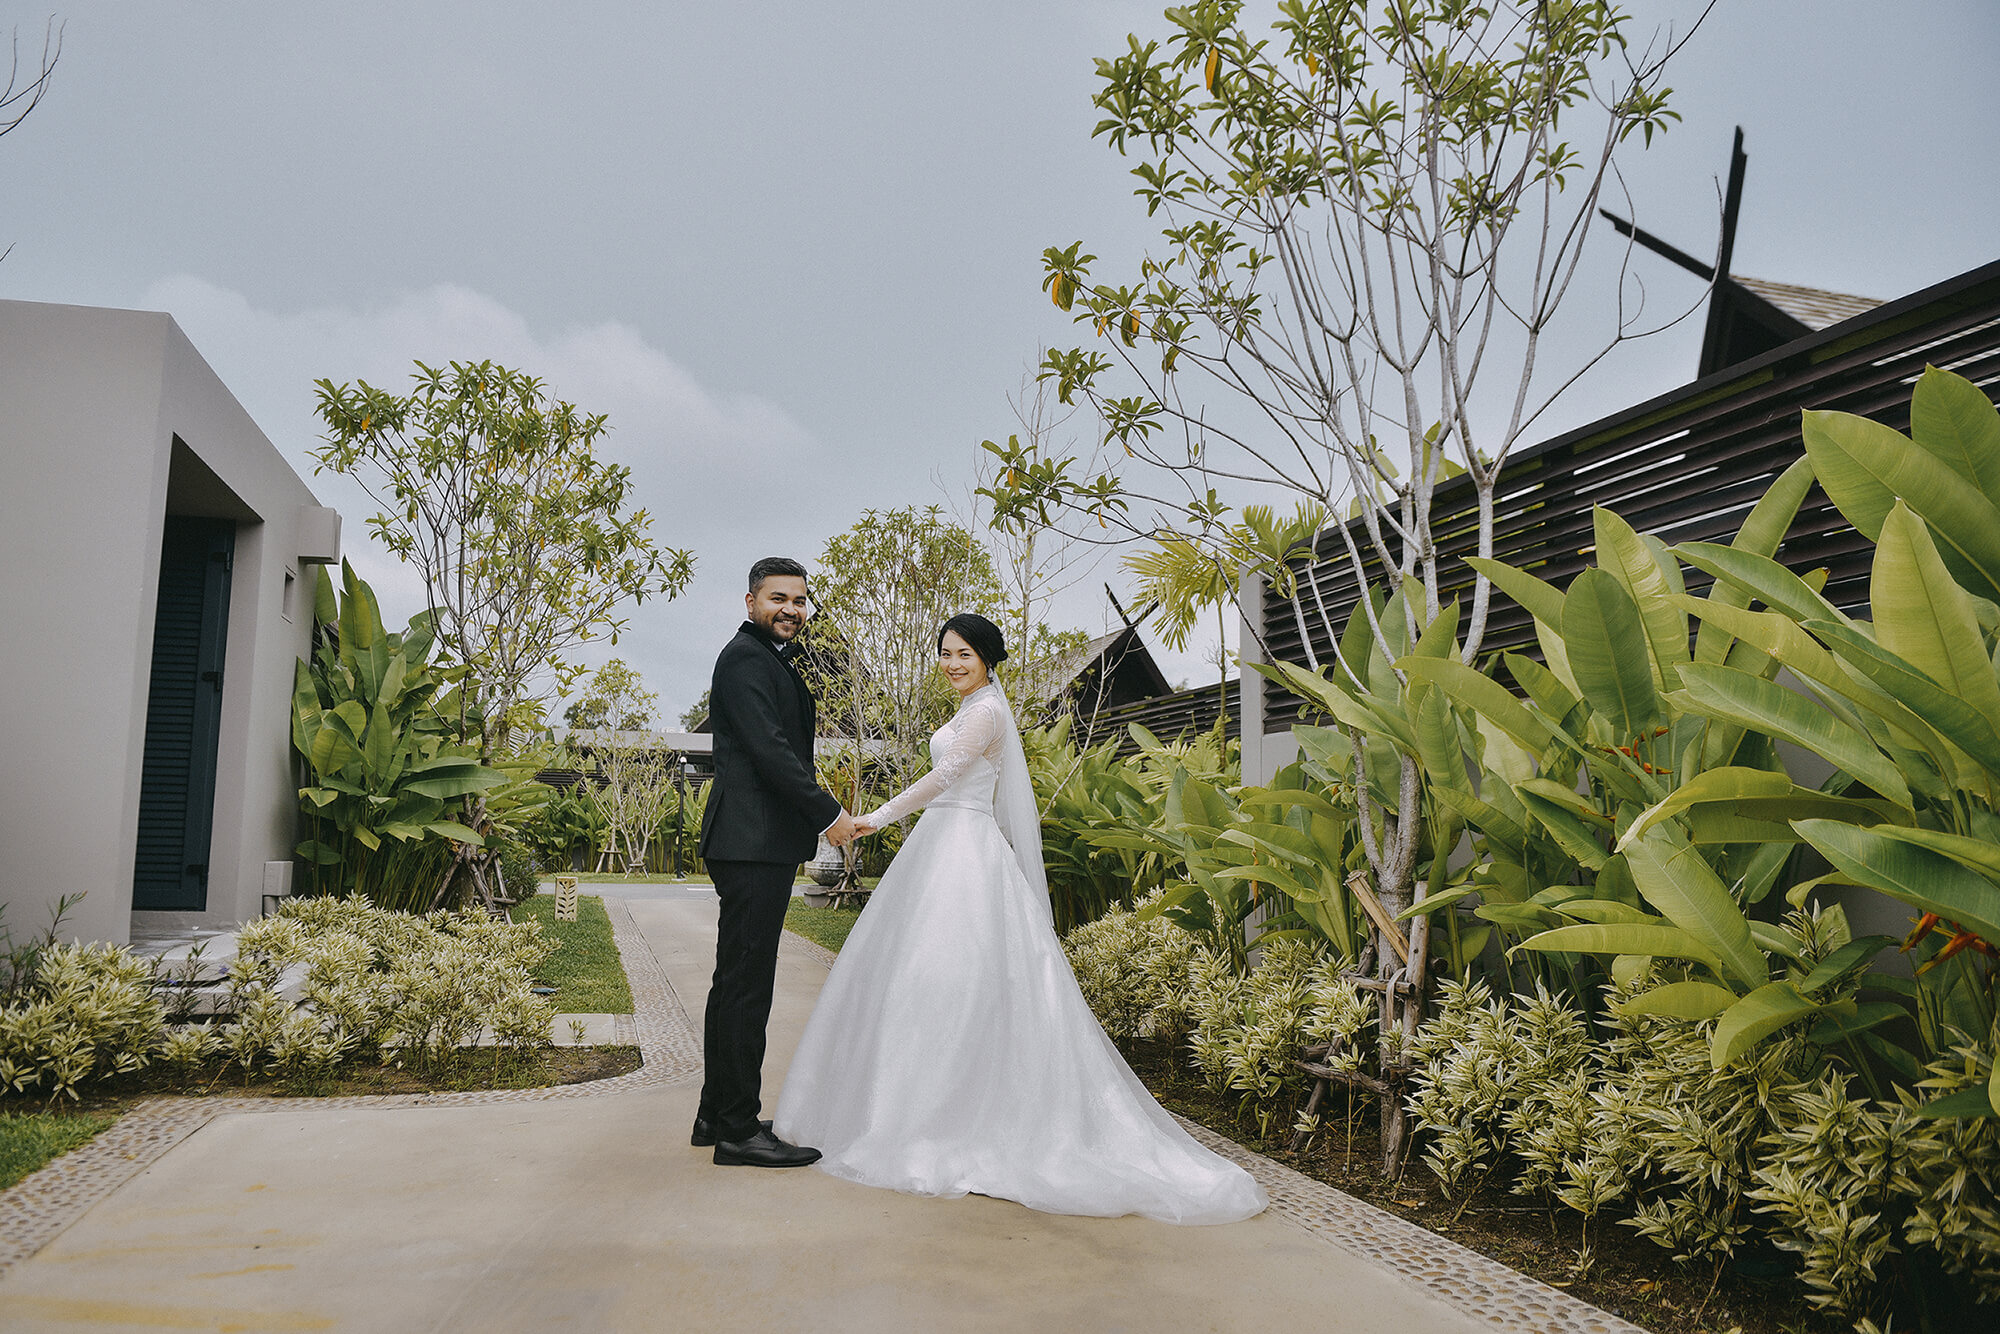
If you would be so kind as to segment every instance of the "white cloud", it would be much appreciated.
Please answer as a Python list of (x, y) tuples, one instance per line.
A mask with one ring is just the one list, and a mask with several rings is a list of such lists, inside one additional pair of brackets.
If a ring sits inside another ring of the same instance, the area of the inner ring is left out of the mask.
[[(616, 652), (634, 663), (675, 714), (705, 689), (713, 656), (741, 617), (740, 574), (758, 556), (780, 550), (809, 560), (830, 528), (842, 527), (861, 506), (857, 480), (831, 466), (814, 435), (775, 404), (753, 394), (715, 393), (628, 324), (605, 323), (544, 332), (489, 295), (440, 284), (366, 308), (335, 306), (283, 312), (260, 309), (241, 294), (192, 276), (178, 275), (151, 284), (141, 304), (170, 312), (228, 386), (324, 501), (342, 510), (346, 553), (396, 618), (422, 607), (422, 585), (368, 538), (364, 520), (376, 509), (354, 482), (331, 475), (313, 476), (309, 450), (318, 438), (313, 381), (365, 379), (391, 391), (406, 387), (413, 361), (493, 360), (544, 378), (551, 392), (610, 418), (603, 454), (633, 468), (636, 504), (653, 513), (655, 540), (697, 553), (698, 579), (683, 598), (633, 609), (627, 638), (588, 651), (594, 661)], [(794, 479), (777, 490), (750, 477)]]

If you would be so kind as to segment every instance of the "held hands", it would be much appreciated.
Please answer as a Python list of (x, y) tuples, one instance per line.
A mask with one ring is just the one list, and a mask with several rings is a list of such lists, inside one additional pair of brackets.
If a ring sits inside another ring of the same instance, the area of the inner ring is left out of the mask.
[(836, 848), (845, 847), (857, 837), (857, 827), (854, 818), (843, 810), (839, 818), (825, 833), (826, 840)]
[(879, 832), (882, 825), (869, 814), (852, 818), (856, 838), (863, 837)]

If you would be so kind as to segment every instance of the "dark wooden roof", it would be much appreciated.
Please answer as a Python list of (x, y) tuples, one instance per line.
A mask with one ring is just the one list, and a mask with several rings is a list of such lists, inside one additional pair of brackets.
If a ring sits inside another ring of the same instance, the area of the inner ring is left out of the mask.
[(1114, 709), (1174, 692), (1135, 627), (1130, 625), (1090, 641), (1055, 664), (1050, 679), (1059, 683), (1044, 708), (1049, 717), (1066, 709), (1086, 720), (1104, 709)]

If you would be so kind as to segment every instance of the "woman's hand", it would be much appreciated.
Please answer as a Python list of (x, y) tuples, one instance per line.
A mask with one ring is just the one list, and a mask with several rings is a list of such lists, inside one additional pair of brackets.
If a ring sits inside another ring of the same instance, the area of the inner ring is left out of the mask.
[(855, 837), (860, 838), (876, 833), (882, 827), (880, 822), (874, 818), (873, 812), (854, 817), (853, 821)]

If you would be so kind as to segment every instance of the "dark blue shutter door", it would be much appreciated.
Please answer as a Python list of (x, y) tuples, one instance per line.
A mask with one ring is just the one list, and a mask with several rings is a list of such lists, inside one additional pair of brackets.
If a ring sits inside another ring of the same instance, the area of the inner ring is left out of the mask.
[(142, 910), (203, 910), (205, 906), (231, 572), (235, 526), (231, 521), (167, 516), (163, 541), (151, 671), (138, 828), (133, 907)]

